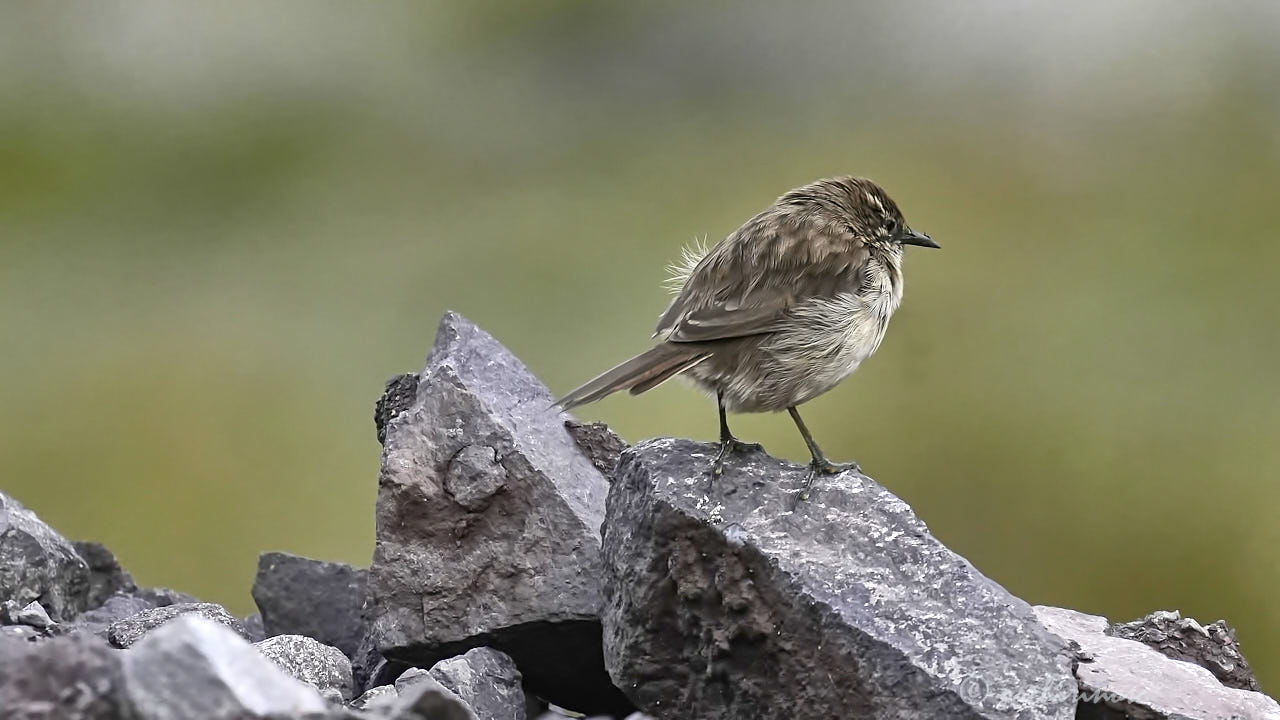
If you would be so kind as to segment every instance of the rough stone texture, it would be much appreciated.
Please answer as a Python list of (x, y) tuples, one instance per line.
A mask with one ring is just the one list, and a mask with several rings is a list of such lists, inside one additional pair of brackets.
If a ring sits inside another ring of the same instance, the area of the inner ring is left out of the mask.
[(394, 720), (480, 720), (460, 697), (431, 677), (429, 673), (415, 667), (395, 682), (395, 688), (398, 693), (398, 698), (388, 714)]
[(101, 639), (88, 635), (76, 635), (38, 643), (32, 643), (0, 637), (0, 716), (8, 720), (101, 720), (132, 717), (123, 690), (123, 666), (121, 653), (109, 648)]
[(86, 607), (91, 609), (99, 607), (111, 597), (119, 593), (131, 593), (137, 590), (134, 579), (120, 564), (117, 558), (105, 545), (96, 542), (76, 541), (72, 546), (89, 567), (89, 586)]
[(129, 648), (150, 631), (180, 616), (191, 614), (200, 616), (227, 627), (243, 638), (247, 640), (248, 634), (242, 623), (221, 606), (213, 603), (179, 603), (172, 605), (150, 609), (111, 624), (107, 630), (106, 636), (109, 643), (116, 648)]
[(320, 561), (281, 552), (268, 552), (260, 555), (252, 595), (261, 614), (266, 637), (287, 634), (304, 635), (338, 648), (349, 658), (355, 658), (367, 631), (367, 624), (363, 610), (367, 592), (368, 571), (342, 563)]
[(475, 648), (462, 655), (435, 663), (429, 672), (432, 677), (461, 698), (478, 715), (486, 720), (525, 720), (525, 696), (521, 683), (521, 675), (512, 659), (504, 653), (488, 648)]
[(313, 688), (292, 678), (266, 659), (245, 640), (225, 626), (199, 615), (188, 613), (153, 631), (123, 654), (126, 691), (141, 720), (186, 720), (192, 718), (207, 720), (229, 720), (273, 714), (284, 715), (327, 711), (326, 703)]
[(456, 314), (445, 315), (411, 405), (387, 423), (377, 507), (377, 543), (369, 581), (374, 639), (385, 657), (426, 667), (476, 646), (494, 646), (513, 657), (531, 688), (545, 697), (591, 711), (624, 714), (633, 709), (603, 673), (598, 619), (600, 587), (599, 531), (608, 484), (563, 426), (564, 416), (551, 407), (552, 395), (514, 356), (487, 334)]
[(1079, 661), (1076, 670), (1080, 691), (1080, 713), (1076, 716), (1082, 720), (1124, 720), (1128, 718), (1143, 720), (1280, 720), (1280, 704), (1260, 693), (1225, 687), (1207, 670), (1194, 664), (1171, 659), (1140, 642), (1107, 635), (1109, 624), (1105, 618), (1059, 608), (1036, 606), (1036, 614), (1050, 631), (1078, 646)]
[(299, 635), (279, 635), (267, 639), (254, 645), (261, 653), (292, 677), (312, 686), (327, 700), (340, 703), (351, 699), (353, 686), (351, 666), (347, 657), (338, 649), (321, 643), (314, 639)]
[(379, 444), (385, 444), (386, 427), (390, 421), (413, 404), (419, 381), (419, 375), (406, 373), (395, 376), (386, 382), (384, 392), (376, 403), (374, 419), (377, 437)]
[(611, 478), (621, 454), (627, 447), (626, 443), (605, 424), (600, 422), (582, 423), (575, 420), (567, 420), (564, 425), (582, 452), (602, 474), (607, 480)]
[(69, 541), (40, 520), (35, 514), (13, 498), (0, 491), (0, 599), (11, 600), (23, 606), (33, 601), (39, 601), (55, 621), (68, 620), (87, 608), (90, 584), (89, 568)]
[(1062, 720), (1074, 717), (1076, 687), (1066, 646), (1040, 626), (1030, 608), (937, 541), (906, 504), (870, 479), (852, 472), (817, 479), (810, 499), (788, 511), (807, 469), (755, 453), (733, 459), (723, 477), (710, 484), (707, 470), (717, 446), (660, 438), (625, 451), (609, 495), (604, 541), (607, 601), (604, 612), (606, 662), (613, 678), (644, 709), (660, 717), (738, 720), (773, 718), (933, 720), (987, 718)]
[(1194, 663), (1210, 671), (1226, 687), (1257, 691), (1261, 688), (1252, 669), (1240, 650), (1235, 631), (1223, 619), (1204, 626), (1190, 618), (1183, 618), (1178, 611), (1156, 611), (1142, 618), (1126, 623), (1113, 624), (1107, 629), (1109, 635), (1141, 642), (1170, 658)]
[(386, 710), (394, 706), (399, 697), (399, 693), (393, 685), (382, 685), (370, 689), (348, 704), (354, 709), (360, 710), (377, 711)]

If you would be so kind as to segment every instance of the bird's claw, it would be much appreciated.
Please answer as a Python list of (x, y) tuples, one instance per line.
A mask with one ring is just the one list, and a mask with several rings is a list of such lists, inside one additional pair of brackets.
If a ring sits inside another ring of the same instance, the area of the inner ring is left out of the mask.
[(812, 484), (818, 475), (833, 475), (848, 471), (861, 473), (860, 465), (856, 462), (840, 463), (834, 463), (824, 458), (815, 458), (809, 465), (809, 470), (801, 488), (793, 497), (790, 510), (794, 511), (801, 501), (807, 501)]
[(754, 452), (763, 450), (763, 446), (758, 443), (750, 443), (741, 441), (733, 437), (720, 441), (720, 448), (713, 461), (711, 469), (711, 474), (714, 479), (723, 475), (725, 462), (730, 455)]

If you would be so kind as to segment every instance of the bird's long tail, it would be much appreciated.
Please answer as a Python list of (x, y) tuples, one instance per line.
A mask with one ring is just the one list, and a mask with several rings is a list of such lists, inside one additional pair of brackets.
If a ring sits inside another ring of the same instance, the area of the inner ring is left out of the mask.
[(634, 395), (642, 393), (657, 386), (671, 377), (695, 365), (710, 355), (704, 348), (682, 347), (668, 343), (663, 343), (610, 369), (559, 399), (555, 403), (566, 410), (601, 399), (617, 391), (628, 390)]

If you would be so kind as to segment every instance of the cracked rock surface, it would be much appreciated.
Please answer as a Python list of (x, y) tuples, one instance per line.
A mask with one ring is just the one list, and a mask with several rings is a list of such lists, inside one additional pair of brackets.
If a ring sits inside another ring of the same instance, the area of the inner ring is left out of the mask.
[(646, 711), (658, 717), (715, 720), (858, 718), (932, 720), (983, 718), (1065, 720), (1075, 717), (1076, 685), (1064, 644), (1041, 627), (1030, 608), (936, 540), (906, 504), (865, 476), (850, 472), (817, 479), (810, 498), (789, 513), (791, 499), (806, 470), (758, 452), (736, 458), (712, 485), (706, 469), (717, 447), (684, 440), (660, 439), (639, 444), (624, 453), (609, 496), (603, 548), (606, 572), (604, 623), (606, 664), (614, 680)]
[(1108, 619), (1067, 609), (1037, 606), (1036, 614), (1050, 631), (1080, 646), (1080, 661), (1076, 668), (1080, 691), (1080, 710), (1077, 717), (1083, 720), (1224, 720), (1280, 720), (1280, 704), (1260, 693), (1223, 686), (1210, 671), (1195, 664), (1169, 658), (1140, 642), (1108, 635)]
[[(601, 568), (599, 550), (607, 482), (564, 427), (564, 416), (552, 407), (552, 394), (502, 344), (463, 318), (450, 312), (441, 320), (436, 341), (414, 392), (396, 391), (413, 402), (396, 413), (387, 412), (378, 499), (376, 547), (369, 580), (372, 637), (386, 658), (426, 667), (473, 647), (490, 646), (512, 656), (530, 687), (546, 698), (590, 712), (628, 711), (630, 705), (602, 671), (599, 621)], [(553, 648), (554, 662), (547, 662), (548, 648)]]

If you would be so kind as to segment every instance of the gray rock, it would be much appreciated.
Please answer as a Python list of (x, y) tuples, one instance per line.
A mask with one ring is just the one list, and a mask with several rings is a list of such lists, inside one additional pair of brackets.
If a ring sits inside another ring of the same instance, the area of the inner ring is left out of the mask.
[(0, 643), (8, 642), (15, 643), (34, 643), (43, 639), (47, 636), (39, 630), (25, 625), (2, 625), (0, 628)]
[(431, 677), (456, 694), (478, 715), (486, 720), (525, 720), (525, 696), (521, 682), (521, 674), (510, 657), (503, 653), (489, 648), (475, 648), (462, 655), (438, 662), (429, 671)]
[(262, 617), (264, 631), (267, 637), (286, 634), (304, 635), (338, 648), (349, 658), (354, 658), (367, 631), (363, 610), (367, 592), (368, 571), (342, 563), (320, 561), (281, 552), (268, 552), (260, 555), (252, 595)]
[(609, 681), (603, 669), (598, 620), (601, 572), (598, 534), (608, 484), (563, 426), (565, 416), (551, 408), (551, 393), (498, 342), (457, 314), (446, 313), (410, 406), (388, 421), (379, 483), (376, 548), (369, 580), (373, 638), (386, 658), (425, 667), (473, 647), (492, 646), (512, 656), (532, 690), (550, 699), (596, 712), (624, 713), (634, 709)]
[(242, 621), (246, 631), (246, 638), (252, 642), (257, 643), (266, 639), (265, 627), (262, 617), (260, 613), (254, 613), (243, 618)]
[(352, 699), (352, 675), (350, 661), (341, 651), (309, 637), (298, 635), (280, 635), (269, 638), (254, 645), (262, 654), (291, 676), (316, 688), (324, 698), (342, 703)]
[(115, 622), (108, 627), (106, 637), (111, 645), (118, 648), (128, 648), (152, 630), (180, 616), (191, 614), (200, 616), (229, 628), (242, 638), (247, 639), (248, 633), (242, 623), (221, 606), (213, 603), (180, 603), (146, 610), (135, 615)]
[(165, 607), (178, 604), (189, 604), (202, 602), (199, 598), (184, 592), (168, 588), (158, 587), (142, 588), (130, 594), (137, 598), (150, 604), (154, 607)]
[(101, 606), (81, 614), (74, 619), (71, 627), (76, 631), (96, 635), (106, 639), (108, 628), (115, 623), (132, 617), (157, 607), (153, 602), (141, 596), (120, 594), (108, 598)]
[(394, 706), (399, 697), (399, 693), (393, 685), (382, 685), (370, 689), (348, 704), (354, 709), (375, 712), (387, 710)]
[(124, 692), (123, 662), (120, 652), (110, 649), (101, 639), (88, 635), (75, 635), (37, 643), (0, 639), (0, 709), (5, 720), (110, 720), (134, 717)]
[(140, 720), (183, 720), (194, 718), (205, 720), (232, 720), (270, 715), (293, 715), (328, 712), (327, 704), (312, 687), (294, 679), (265, 658), (245, 640), (230, 629), (199, 614), (187, 613), (156, 629), (123, 653), (126, 692)]
[(76, 541), (73, 545), (77, 553), (86, 563), (89, 569), (89, 587), (86, 604), (89, 609), (96, 608), (105, 603), (107, 599), (117, 594), (134, 592), (138, 589), (133, 578), (120, 564), (117, 558), (105, 545), (96, 542)]
[(1194, 663), (1210, 671), (1225, 686), (1239, 689), (1259, 691), (1260, 687), (1253, 671), (1241, 652), (1235, 632), (1223, 619), (1203, 626), (1192, 618), (1183, 618), (1178, 611), (1157, 611), (1135, 621), (1110, 625), (1107, 631), (1109, 635), (1141, 642), (1170, 658)]
[(459, 696), (446, 688), (424, 671), (416, 673), (411, 670), (404, 682), (397, 680), (396, 687), (399, 697), (386, 714), (392, 720), (480, 720)]
[(1280, 720), (1280, 704), (1260, 693), (1225, 687), (1207, 670), (1197, 665), (1169, 658), (1140, 642), (1107, 635), (1109, 625), (1106, 618), (1053, 607), (1037, 606), (1035, 612), (1049, 630), (1079, 647), (1079, 660), (1076, 669), (1080, 693), (1080, 718), (1091, 720), (1122, 720), (1129, 717), (1147, 720), (1220, 720), (1238, 718), (1253, 720)]
[(413, 404), (419, 380), (418, 375), (406, 373), (395, 376), (386, 382), (383, 394), (376, 403), (374, 420), (377, 437), (379, 444), (385, 444), (386, 428), (389, 422)]
[(20, 608), (16, 607), (16, 603), (8, 601), (5, 606), (13, 605), (12, 609), (6, 608), (6, 612), (11, 623), (23, 625), (42, 630), (50, 627), (53, 623), (46, 611), (39, 602), (33, 601)]
[(723, 477), (710, 484), (707, 470), (717, 446), (659, 438), (625, 451), (609, 494), (603, 549), (607, 599), (603, 615), (606, 662), (613, 679), (643, 708), (659, 716), (705, 720), (844, 717), (934, 720), (987, 718), (1052, 720), (1074, 718), (1076, 687), (1064, 644), (1043, 629), (1030, 608), (937, 541), (905, 503), (865, 476), (850, 472), (817, 479), (810, 499), (789, 510), (807, 469), (757, 453), (734, 459)]
[(410, 668), (401, 674), (395, 681), (393, 686), (399, 694), (403, 694), (416, 684), (428, 682), (429, 681), (439, 683), (431, 678), (429, 670), (421, 668)]
[(23, 606), (38, 599), (55, 621), (69, 620), (87, 608), (89, 592), (89, 568), (69, 541), (40, 520), (33, 512), (11, 497), (0, 491), (0, 598), (14, 601)]

